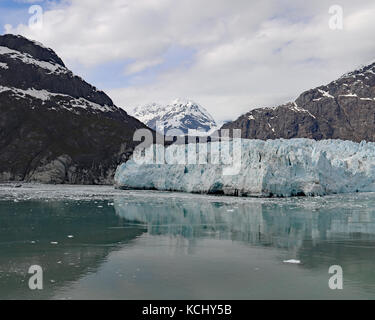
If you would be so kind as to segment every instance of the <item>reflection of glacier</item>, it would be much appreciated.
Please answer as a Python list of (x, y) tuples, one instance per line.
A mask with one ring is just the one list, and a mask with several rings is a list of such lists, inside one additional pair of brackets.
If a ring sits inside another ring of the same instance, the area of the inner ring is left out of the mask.
[[(115, 201), (115, 208), (118, 215), (131, 222), (141, 224), (152, 235), (165, 235), (171, 242), (172, 247), (182, 245), (185, 251), (194, 252), (199, 246), (199, 239), (231, 240), (246, 245), (259, 246), (278, 250), (281, 256), (278, 264), (283, 260), (284, 254), (288, 258), (297, 258), (302, 261), (301, 267), (327, 274), (329, 266), (339, 264), (345, 271), (345, 281), (349, 281), (372, 293), (375, 282), (375, 274), (373, 270), (375, 234), (375, 194), (361, 194), (309, 199), (256, 200), (232, 202), (221, 202), (217, 197), (217, 202), (200, 200), (196, 197), (189, 200), (173, 199), (156, 201), (151, 199), (141, 204), (119, 198)], [(257, 259), (249, 255), (248, 259)]]
[(242, 201), (235, 204), (231, 203), (221, 203), (219, 197), (217, 202), (196, 198), (192, 202), (185, 199), (174, 199), (159, 201), (151, 199), (141, 204), (120, 198), (115, 199), (115, 208), (118, 215), (130, 221), (142, 224), (152, 235), (161, 234), (179, 236), (187, 238), (210, 237), (248, 242), (252, 244), (258, 244), (291, 249), (301, 247), (306, 240), (317, 242), (341, 236), (346, 237), (355, 234), (365, 237), (375, 235), (375, 195), (371, 195), (333, 197), (329, 198), (317, 198), (313, 200), (295, 199), (297, 200)]

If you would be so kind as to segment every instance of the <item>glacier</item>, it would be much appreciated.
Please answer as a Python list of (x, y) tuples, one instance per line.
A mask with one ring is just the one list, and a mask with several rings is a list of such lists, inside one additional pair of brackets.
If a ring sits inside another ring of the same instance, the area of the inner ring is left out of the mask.
[[(228, 166), (228, 160), (221, 156), (218, 161), (205, 164), (187, 164), (188, 155), (192, 148), (196, 148), (197, 144), (181, 145), (171, 145), (165, 149), (165, 159), (173, 160), (163, 164), (153, 162), (157, 148), (165, 148), (160, 145), (149, 147), (142, 159), (134, 158), (118, 166), (115, 176), (115, 187), (122, 189), (144, 189), (195, 193), (218, 194), (233, 196), (266, 197), (317, 196), (344, 193), (367, 192), (375, 192), (375, 143), (367, 142), (356, 143), (351, 141), (333, 140), (327, 140), (317, 141), (308, 139), (272, 140), (265, 141), (239, 139), (241, 161), (239, 174), (229, 175), (222, 174)], [(235, 141), (224, 141), (205, 144), (198, 144), (199, 148), (211, 150), (233, 150)], [(207, 159), (214, 159), (216, 155), (207, 155)]]

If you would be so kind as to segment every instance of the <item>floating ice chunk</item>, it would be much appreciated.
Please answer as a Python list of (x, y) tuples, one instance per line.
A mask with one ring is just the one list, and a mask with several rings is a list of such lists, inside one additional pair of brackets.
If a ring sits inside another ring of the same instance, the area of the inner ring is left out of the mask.
[(282, 262), (289, 264), (301, 264), (301, 261), (299, 260), (292, 259), (290, 260), (285, 260)]

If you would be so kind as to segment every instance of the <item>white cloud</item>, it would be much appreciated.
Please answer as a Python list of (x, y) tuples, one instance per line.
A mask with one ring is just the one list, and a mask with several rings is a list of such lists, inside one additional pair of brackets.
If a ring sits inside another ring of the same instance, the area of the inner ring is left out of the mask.
[[(203, 2), (196, 0), (98, 0), (70, 0), (51, 7), (45, 13), (43, 30), (33, 31), (22, 25), (13, 27), (10, 31), (33, 38), (55, 49), (68, 65), (78, 63), (90, 67), (116, 60), (133, 61), (125, 70), (117, 71), (129, 74), (140, 73), (133, 85), (108, 91), (117, 104), (131, 109), (135, 105), (150, 102), (167, 102), (176, 97), (191, 98), (205, 106), (218, 120), (232, 119), (254, 107), (280, 104), (296, 97), (302, 91), (334, 79), (355, 66), (375, 58), (375, 43), (373, 39), (375, 5), (372, 0), (357, 2), (341, 0), (344, 11), (345, 27), (342, 31), (333, 31), (328, 28), (330, 4), (322, 0), (307, 3), (295, 0), (248, 1), (207, 0)], [(159, 71), (151, 83), (142, 80), (142, 72), (163, 62), (166, 53), (172, 47), (180, 47), (195, 53), (191, 63)]]
[(156, 58), (156, 59), (140, 61), (137, 61), (127, 66), (126, 70), (126, 74), (131, 74), (138, 73), (148, 68), (159, 65), (162, 63), (163, 63), (163, 59), (159, 58)]

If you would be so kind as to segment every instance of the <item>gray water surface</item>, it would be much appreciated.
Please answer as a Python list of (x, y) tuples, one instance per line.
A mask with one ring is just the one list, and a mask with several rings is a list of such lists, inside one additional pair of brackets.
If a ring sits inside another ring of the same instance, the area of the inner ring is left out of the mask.
[[(17, 188), (12, 185), (1, 185), (0, 190), (0, 299), (364, 299), (375, 299), (375, 194), (340, 195), (316, 198), (270, 199), (254, 199), (206, 196), (161, 192), (115, 190), (111, 187), (56, 186), (28, 185)], [(31, 265), (41, 265), (44, 273), (44, 290), (30, 291), (28, 284), (30, 276), (27, 272)], [(333, 264), (343, 268), (344, 290), (331, 290), (328, 285), (329, 277), (328, 270)], [(291, 264), (283, 262), (292, 259), (299, 260), (301, 264)]]

